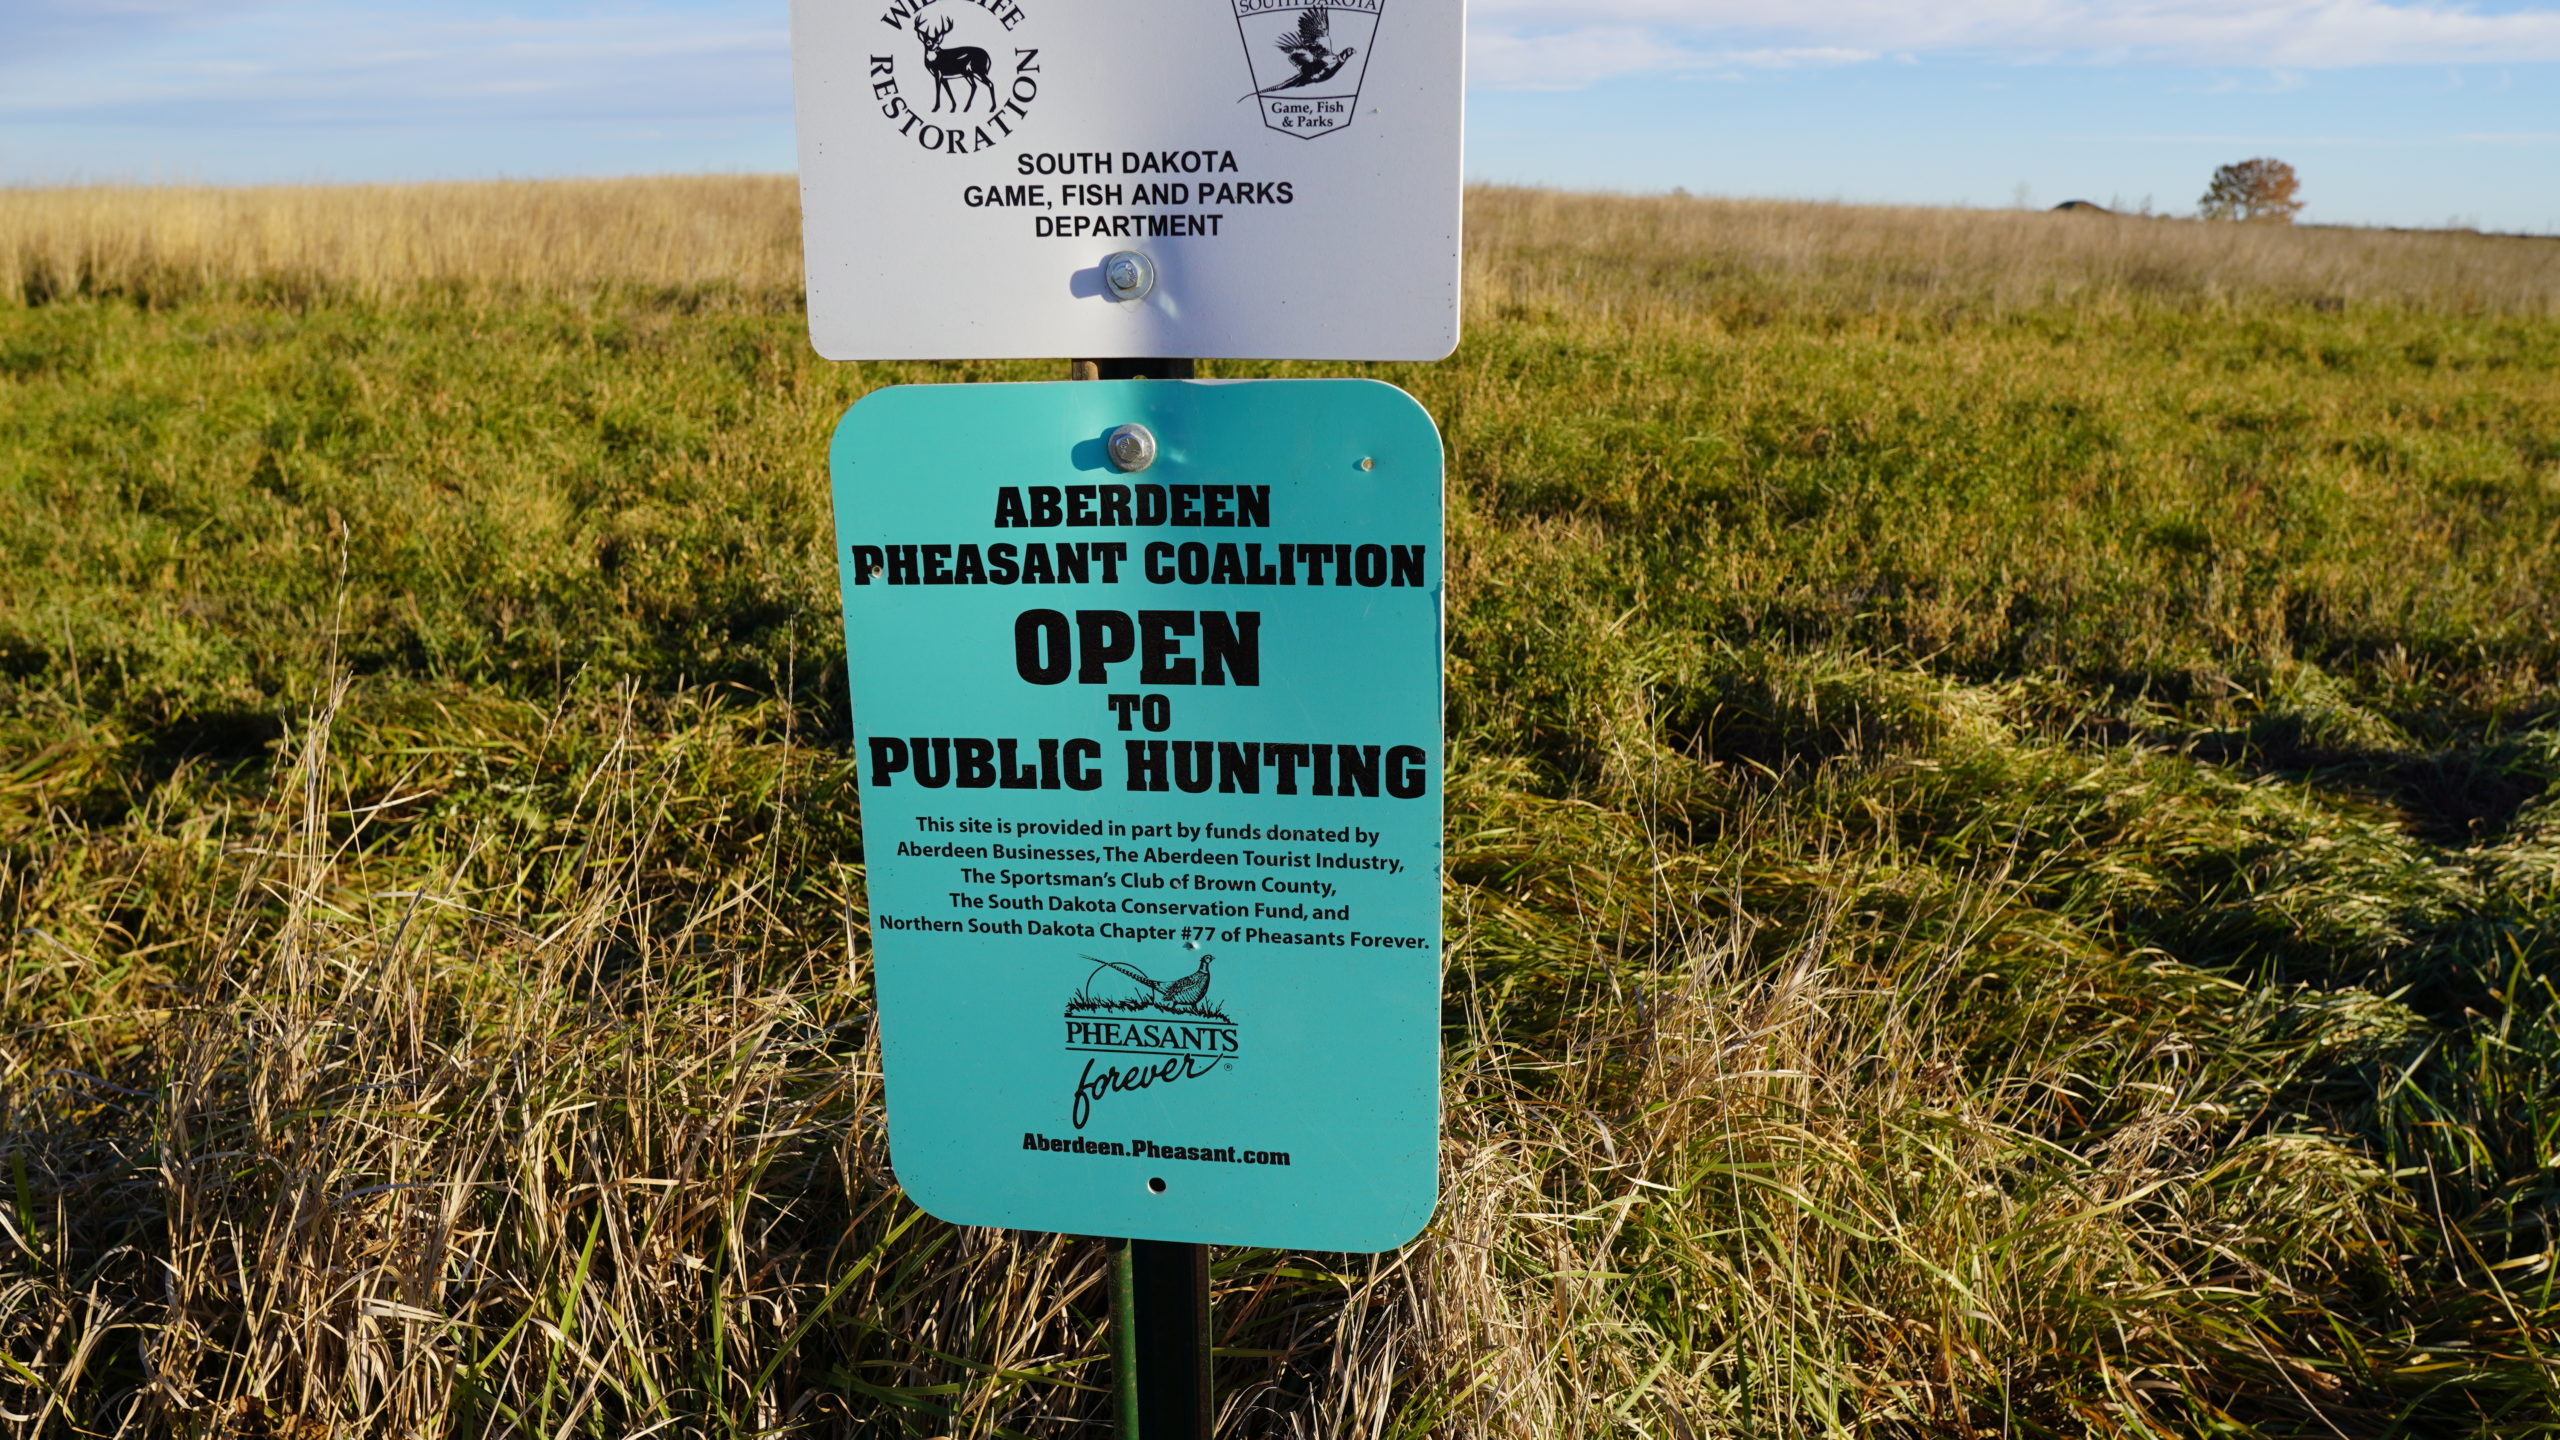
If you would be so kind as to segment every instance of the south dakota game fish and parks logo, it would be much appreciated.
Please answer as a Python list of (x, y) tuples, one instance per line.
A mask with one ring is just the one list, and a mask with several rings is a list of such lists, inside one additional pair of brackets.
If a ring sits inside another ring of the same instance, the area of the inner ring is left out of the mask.
[(1257, 102), (1267, 127), (1301, 138), (1314, 138), (1348, 127), (1355, 117), (1360, 88), (1378, 32), (1384, 0), (1330, 0), (1312, 4), (1302, 0), (1231, 0), (1255, 88), (1240, 99)]

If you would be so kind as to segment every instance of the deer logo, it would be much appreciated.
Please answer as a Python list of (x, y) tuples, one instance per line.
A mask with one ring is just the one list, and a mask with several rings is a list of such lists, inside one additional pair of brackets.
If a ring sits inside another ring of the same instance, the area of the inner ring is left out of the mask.
[(953, 108), (964, 112), (971, 109), (983, 88), (991, 111), (996, 108), (997, 92), (990, 78), (990, 59), (986, 50), (972, 46), (947, 47), (942, 43), (953, 29), (953, 21), (946, 17), (935, 27), (920, 13), (914, 17), (914, 32), (922, 45), (926, 67), (935, 79), (934, 111), (941, 112), (952, 95), (953, 80), (966, 79), (969, 90)]
[[(884, 120), (903, 138), (929, 154), (971, 155), (998, 149), (1019, 141), (1043, 90), (1041, 25), (1023, 8), (1040, 0), (969, 0), (965, 6), (936, 0), (890, 0), (890, 9), (878, 18), (886, 33), (869, 50), (864, 84)], [(993, 21), (972, 19), (958, 27), (963, 35), (981, 35), (1003, 46), (993, 50), (951, 43), (957, 18), (983, 8)], [(935, 95), (929, 107), (924, 98), (923, 76), (931, 75)]]

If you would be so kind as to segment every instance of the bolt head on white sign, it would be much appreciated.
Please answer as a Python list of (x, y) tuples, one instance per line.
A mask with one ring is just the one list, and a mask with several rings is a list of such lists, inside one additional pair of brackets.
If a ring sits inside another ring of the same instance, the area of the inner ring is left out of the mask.
[(1457, 343), (1464, 5), (1447, 0), (794, 0), (793, 41), (810, 326), (817, 351), (833, 359), (1173, 356), (1223, 358), (1428, 360), (1445, 357)]

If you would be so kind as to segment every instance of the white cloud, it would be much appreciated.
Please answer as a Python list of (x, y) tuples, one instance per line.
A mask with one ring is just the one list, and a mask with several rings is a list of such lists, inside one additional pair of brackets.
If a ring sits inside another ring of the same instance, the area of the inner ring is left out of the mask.
[(2224, 74), (2215, 76), (2204, 88), (2208, 94), (2281, 94), (2306, 89), (2310, 82), (2304, 73), (2294, 70), (2274, 70), (2236, 75)]
[[(128, 34), (109, 65), (92, 56), (70, 66), (23, 54), (0, 58), (0, 120), (183, 124), (320, 124), (412, 126), (466, 120), (594, 119), (621, 116), (788, 115), (788, 32), (779, 8), (729, 0), (690, 8), (622, 6), (610, 14), (512, 11), (415, 0), (360, 9), (340, 3), (182, 4), (175, 0), (122, 0), (178, 22), (156, 35)], [(231, 12), (210, 32), (185, 23), (213, 8)]]
[(1761, 0), (1472, 0), (1470, 46), (1476, 83), (1492, 88), (1573, 87), (1618, 75), (1769, 64), (1772, 57), (1824, 57), (1793, 63), (1848, 63), (1885, 54), (1950, 54), (2033, 63), (2063, 60), (2159, 63), (2296, 71), (2390, 64), (2519, 63), (2560, 60), (2560, 8), (2491, 10), (2424, 0), (1953, 0), (1919, 7), (1902, 0), (1804, 0), (1782, 9)]
[(11, 67), (127, 45), (172, 31), (215, 22), (254, 7), (260, 0), (0, 0), (0, 37), (5, 37), (5, 50), (0, 50), (0, 66)]
[(1602, 80), (1638, 73), (1688, 73), (1737, 69), (1787, 69), (1854, 64), (1878, 58), (1876, 52), (1831, 46), (1731, 48), (1692, 44), (1678, 36), (1636, 25), (1584, 28), (1536, 34), (1478, 29), (1470, 34), (1468, 59), (1471, 84), (1484, 88), (1538, 90), (1578, 89)]

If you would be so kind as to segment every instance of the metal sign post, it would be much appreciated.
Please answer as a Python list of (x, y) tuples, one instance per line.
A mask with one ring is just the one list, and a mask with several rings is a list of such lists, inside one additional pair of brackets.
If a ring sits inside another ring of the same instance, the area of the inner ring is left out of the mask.
[(1133, 1364), (1136, 1419), (1134, 1434), (1152, 1440), (1210, 1440), (1213, 1422), (1209, 1249), (1207, 1245), (1143, 1240), (1115, 1242), (1128, 1259), (1132, 1302), (1126, 1316), (1129, 1361)]

